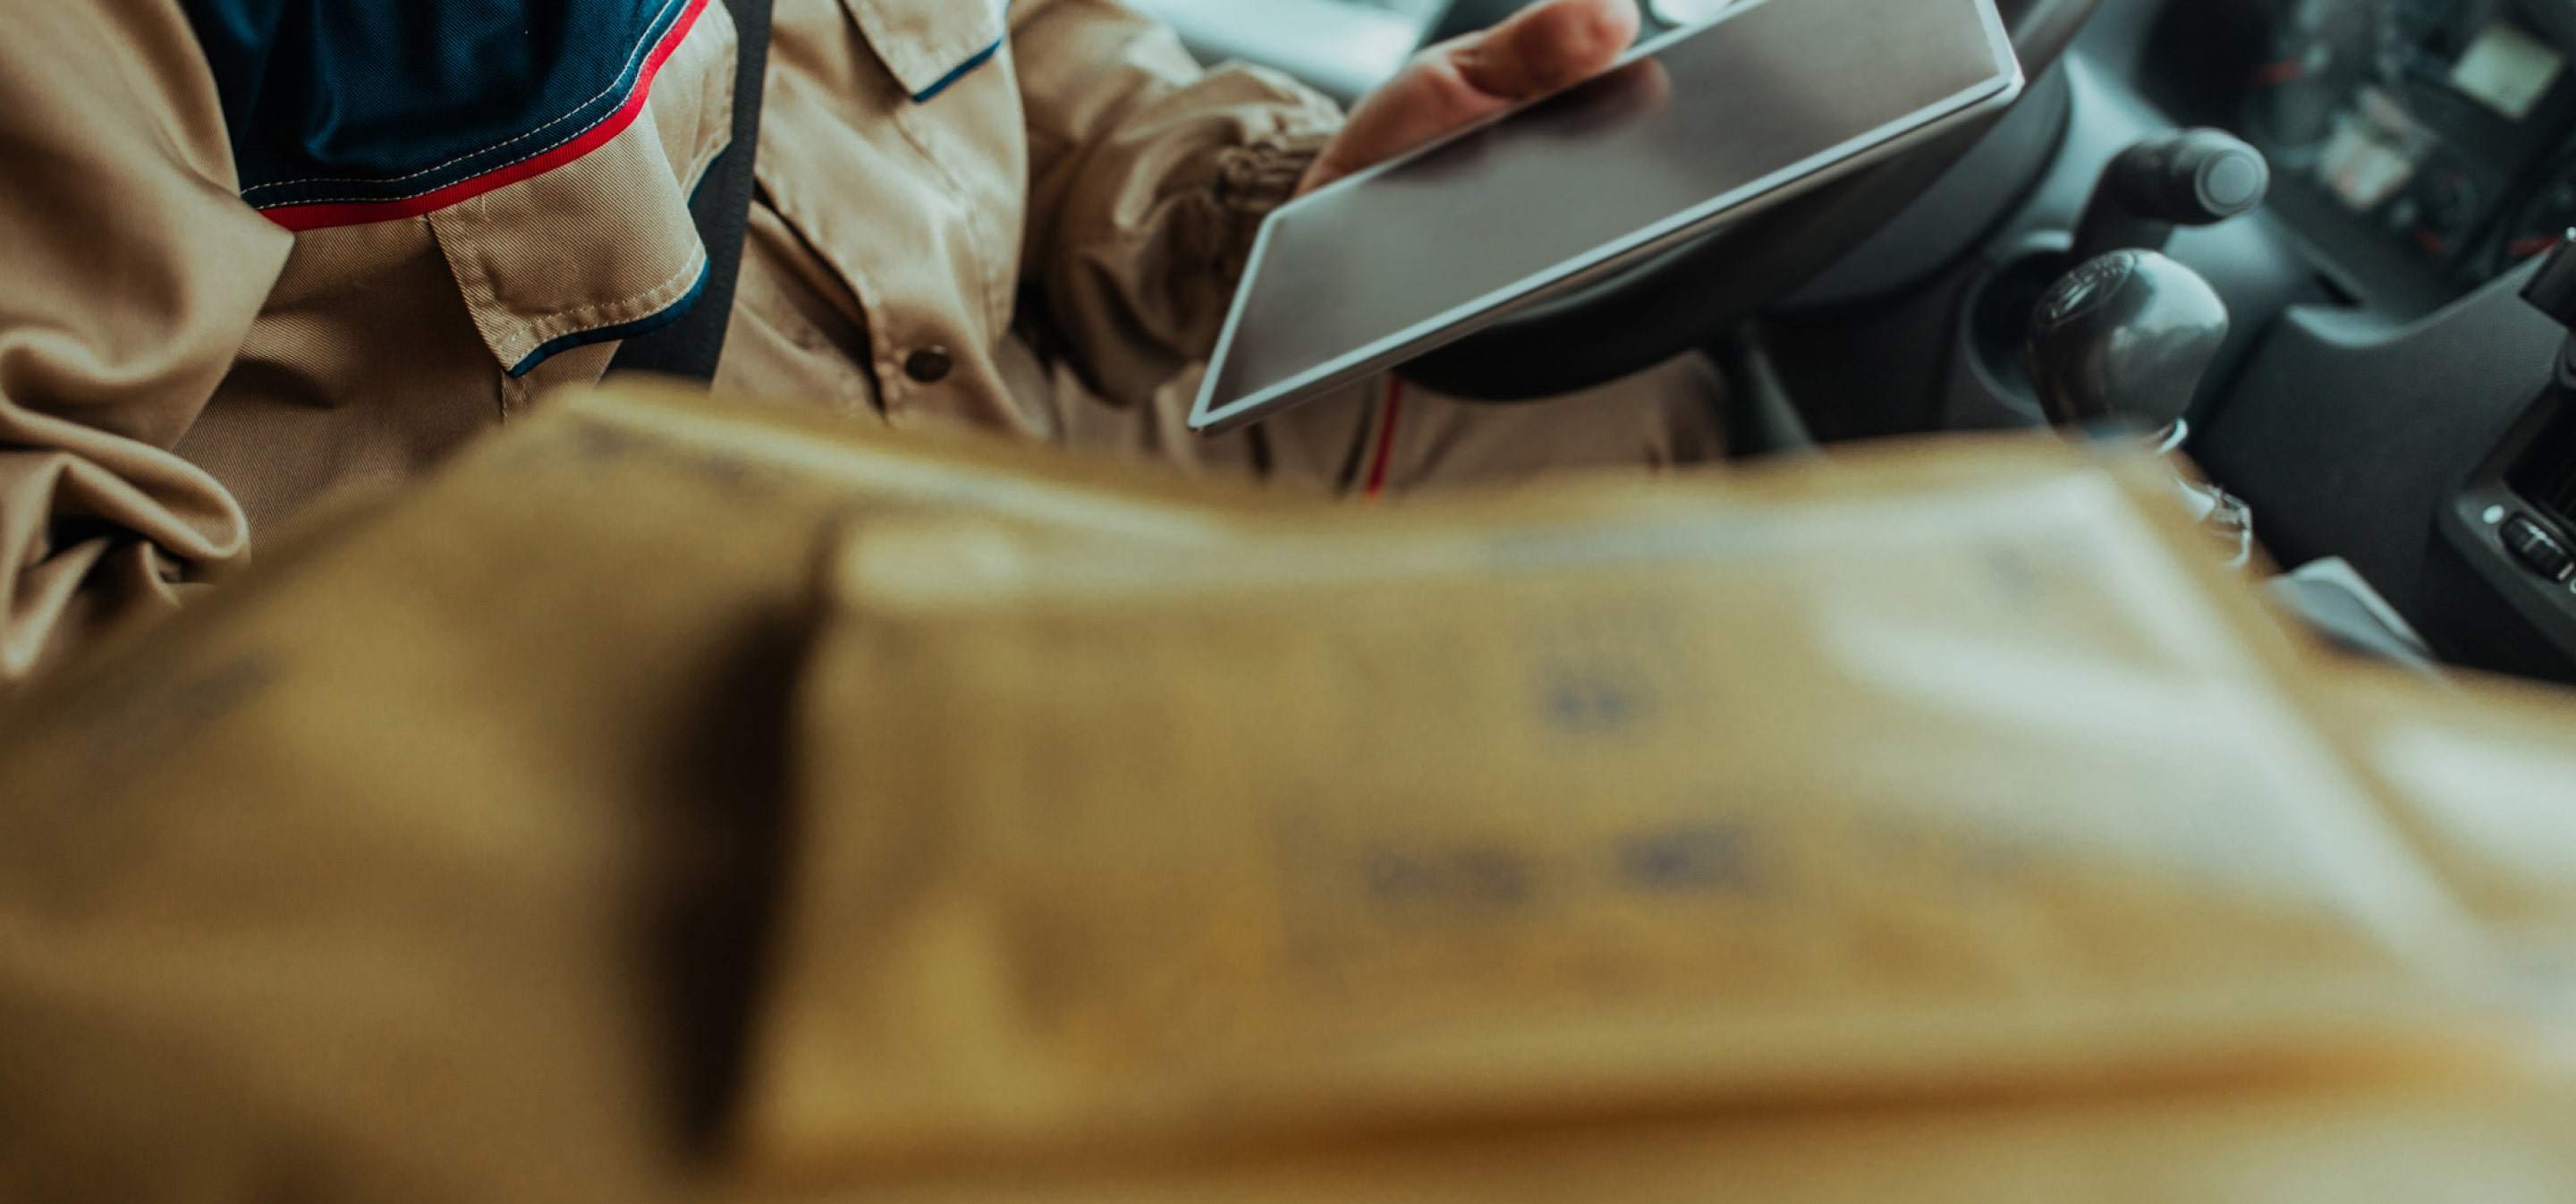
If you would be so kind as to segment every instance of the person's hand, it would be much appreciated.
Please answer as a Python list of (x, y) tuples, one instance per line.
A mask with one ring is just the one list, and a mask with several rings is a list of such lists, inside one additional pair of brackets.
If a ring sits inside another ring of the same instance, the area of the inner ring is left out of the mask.
[(1391, 80), (1357, 104), (1344, 128), (1324, 149), (1298, 185), (1300, 195), (1397, 156), (1525, 100), (1570, 86), (1607, 69), (1632, 43), (1642, 22), (1635, 0), (1544, 0), (1486, 31), (1453, 39), (1424, 50)]

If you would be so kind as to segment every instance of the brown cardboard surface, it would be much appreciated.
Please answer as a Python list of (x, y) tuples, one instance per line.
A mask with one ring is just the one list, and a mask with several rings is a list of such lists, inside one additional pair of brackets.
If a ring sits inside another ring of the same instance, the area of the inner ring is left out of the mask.
[(648, 1200), (673, 1191), (719, 1127), (736, 1034), (758, 978), (768, 885), (778, 861), (790, 693), (809, 639), (813, 578), (836, 529), (856, 514), (928, 504), (1144, 539), (1207, 540), (1233, 517), (1288, 503), (980, 441), (892, 440), (631, 388), (568, 398), (409, 493), (313, 531), (184, 612), (0, 709), (0, 1200), (315, 1199)]
[(997, 1204), (1165, 1204), (1217, 1200), (1259, 1204), (1486, 1204), (1697, 1204), (1712, 1200), (1754, 1200), (1772, 1204), (1990, 1204), (1999, 1200), (2113, 1204), (2400, 1204), (2455, 1200), (2489, 1204), (2558, 1204), (2576, 1190), (2576, 1151), (2563, 1137), (2576, 1120), (2576, 1098), (2545, 1090), (2346, 1087), (2337, 1091), (2140, 1094), (1795, 1113), (1772, 1110), (1699, 1118), (1638, 1118), (1586, 1128), (1462, 1132), (1352, 1147), (1144, 1168), (1016, 1170), (1000, 1163), (973, 1173), (871, 1185), (867, 1198), (909, 1204), (981, 1201)]
[(751, 1128), (760, 1157), (784, 1169), (1251, 1146), (1435, 1127), (1677, 1108), (1797, 1105), (2347, 1070), (2528, 1048), (2492, 1005), (2513, 994), (2468, 913), (2384, 811), (2374, 771), (2347, 760), (2297, 699), (2304, 662), (2160, 506), (2162, 493), (2059, 451), (2013, 444), (1695, 486), (1571, 485), (1505, 503), (1421, 507), (1363, 530), (1243, 532), (1224, 548), (1174, 551), (972, 523), (884, 521), (854, 533), (806, 692), (787, 952), (753, 1074)]
[(0, 708), (0, 1200), (1325, 1200), (2234, 1201), (2569, 1200), (2568, 1101), (2533, 1048), (2530, 986), (2565, 894), (2519, 796), (2455, 799), (2496, 741), (2549, 766), (2563, 702), (2338, 687), (2118, 475), (2037, 443), (1912, 450), (1704, 483), (1586, 480), (1389, 509), (1347, 509), (980, 442), (881, 437), (643, 389), (570, 398), (424, 485), (318, 528), (181, 615)]
[(2348, 669), (2324, 675), (2318, 687), (2321, 709), (2338, 721), (2357, 761), (2372, 765), (2387, 785), (2390, 811), (2427, 863), (2507, 950), (2534, 994), (2576, 1017), (2576, 694), (2466, 674), (2435, 684), (2404, 674)]

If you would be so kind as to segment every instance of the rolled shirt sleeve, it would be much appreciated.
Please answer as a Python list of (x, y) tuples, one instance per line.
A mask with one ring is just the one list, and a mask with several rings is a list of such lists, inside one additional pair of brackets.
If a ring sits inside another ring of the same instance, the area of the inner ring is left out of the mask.
[(1202, 70), (1168, 29), (1115, 0), (1023, 0), (1013, 9), (1010, 39), (1024, 97), (1032, 158), (1030, 219), (1023, 274), (1045, 300), (1051, 324), (1105, 399), (1115, 404), (1138, 405), (1212, 351), (1261, 217), (1285, 201), (1342, 118), (1332, 102), (1277, 73), (1240, 64)]

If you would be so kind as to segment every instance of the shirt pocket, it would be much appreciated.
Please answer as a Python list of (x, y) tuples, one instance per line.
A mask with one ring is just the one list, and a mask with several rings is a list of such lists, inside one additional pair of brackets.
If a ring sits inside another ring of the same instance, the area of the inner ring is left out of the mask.
[(665, 63), (635, 121), (608, 142), (574, 162), (434, 212), (426, 218), (483, 342), (507, 377), (522, 378), (558, 353), (646, 334), (685, 315), (704, 289), (708, 260), (688, 207), (690, 192), (730, 141), (737, 39), (725, 6), (710, 3), (693, 31)]

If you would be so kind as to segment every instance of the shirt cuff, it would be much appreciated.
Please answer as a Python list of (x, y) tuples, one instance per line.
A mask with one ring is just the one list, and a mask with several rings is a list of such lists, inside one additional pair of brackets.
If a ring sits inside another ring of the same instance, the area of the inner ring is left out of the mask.
[(1226, 218), (1227, 236), (1216, 265), (1228, 282), (1239, 280), (1263, 220), (1292, 197), (1298, 185), (1335, 133), (1334, 129), (1316, 128), (1269, 133), (1222, 152), (1215, 188), (1218, 206)]

